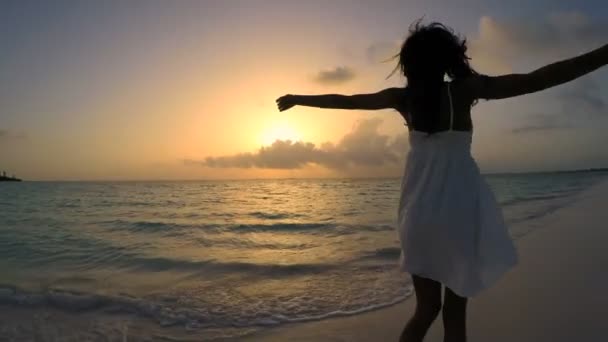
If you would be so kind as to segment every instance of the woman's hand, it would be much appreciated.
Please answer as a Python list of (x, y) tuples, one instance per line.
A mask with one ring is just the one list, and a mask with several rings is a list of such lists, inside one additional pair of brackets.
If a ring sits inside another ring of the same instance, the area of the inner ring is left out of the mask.
[(279, 111), (284, 111), (289, 109), (296, 105), (297, 105), (296, 98), (296, 96), (289, 94), (281, 97), (276, 100), (276, 101)]

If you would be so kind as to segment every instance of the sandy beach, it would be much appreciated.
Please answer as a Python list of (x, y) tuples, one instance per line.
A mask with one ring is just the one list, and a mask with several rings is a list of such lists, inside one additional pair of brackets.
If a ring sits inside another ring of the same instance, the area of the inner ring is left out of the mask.
[[(477, 342), (488, 341), (504, 342), (551, 341), (583, 341), (598, 342), (607, 340), (608, 326), (605, 321), (608, 316), (608, 275), (606, 271), (608, 267), (608, 212), (606, 205), (608, 201), (608, 182), (602, 182), (580, 194), (567, 206), (539, 219), (531, 220), (526, 223), (532, 231), (517, 241), (519, 264), (495, 285), (470, 301), (468, 312), (469, 326), (469, 341)], [(392, 307), (354, 316), (286, 326), (244, 339), (246, 341), (397, 341), (402, 327), (414, 310), (416, 300), (412, 298)], [(435, 342), (443, 339), (441, 317), (437, 319), (425, 341)]]

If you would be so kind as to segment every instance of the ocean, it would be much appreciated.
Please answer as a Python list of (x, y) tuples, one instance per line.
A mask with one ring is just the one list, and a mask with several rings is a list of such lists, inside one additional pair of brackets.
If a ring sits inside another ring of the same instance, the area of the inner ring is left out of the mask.
[[(165, 340), (185, 338), (208, 340), (238, 337), (285, 324), (360, 313), (401, 302), (413, 294), (409, 278), (398, 270), (399, 247), (395, 228), (400, 179), (302, 179), (162, 182), (44, 182), (0, 183), (0, 335), (9, 340), (74, 340)], [(534, 229), (552, 229), (524, 224), (571, 203), (580, 192), (606, 177), (608, 172), (581, 171), (544, 173), (486, 175), (486, 179), (498, 198), (513, 237), (518, 240)]]

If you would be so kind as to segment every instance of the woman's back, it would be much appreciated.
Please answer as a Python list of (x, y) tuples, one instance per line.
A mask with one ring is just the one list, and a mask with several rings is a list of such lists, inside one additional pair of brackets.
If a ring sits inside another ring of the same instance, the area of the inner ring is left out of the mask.
[[(438, 93), (439, 109), (438, 132), (450, 130), (459, 131), (472, 131), (473, 128), (471, 114), (471, 108), (474, 102), (468, 91), (462, 87), (462, 82), (456, 81), (444, 82)], [(422, 130), (415, 126), (413, 118), (414, 115), (424, 115), (427, 113), (421, 112), (416, 112), (412, 107), (407, 105), (412, 100), (407, 97), (411, 95), (405, 87), (405, 97), (404, 102), (407, 104), (402, 108), (397, 109), (405, 119), (409, 127), (410, 131), (416, 131), (421, 132)]]
[[(411, 129), (409, 138), (410, 146), (402, 179), (397, 226), (402, 246), (401, 266), (405, 271), (439, 281), (461, 296), (466, 297), (474, 295), (497, 280), (499, 276), (516, 263), (517, 258), (513, 244), (510, 239), (498, 205), (471, 154), (472, 130), (465, 126), (470, 122), (470, 101), (458, 101), (451, 83), (445, 83), (441, 90), (441, 99), (438, 122), (441, 129), (432, 133)], [(455, 103), (460, 103), (460, 129), (456, 126), (457, 122)], [(444, 92), (447, 103), (443, 101)]]

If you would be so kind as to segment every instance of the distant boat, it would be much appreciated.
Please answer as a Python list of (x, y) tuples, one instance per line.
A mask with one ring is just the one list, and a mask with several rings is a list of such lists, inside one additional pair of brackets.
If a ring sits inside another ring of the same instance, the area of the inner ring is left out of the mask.
[(22, 180), (18, 178), (13, 175), (14, 176), (8, 176), (7, 177), (6, 172), (2, 172), (2, 174), (0, 174), (0, 182), (2, 181), (6, 181), (21, 182)]

